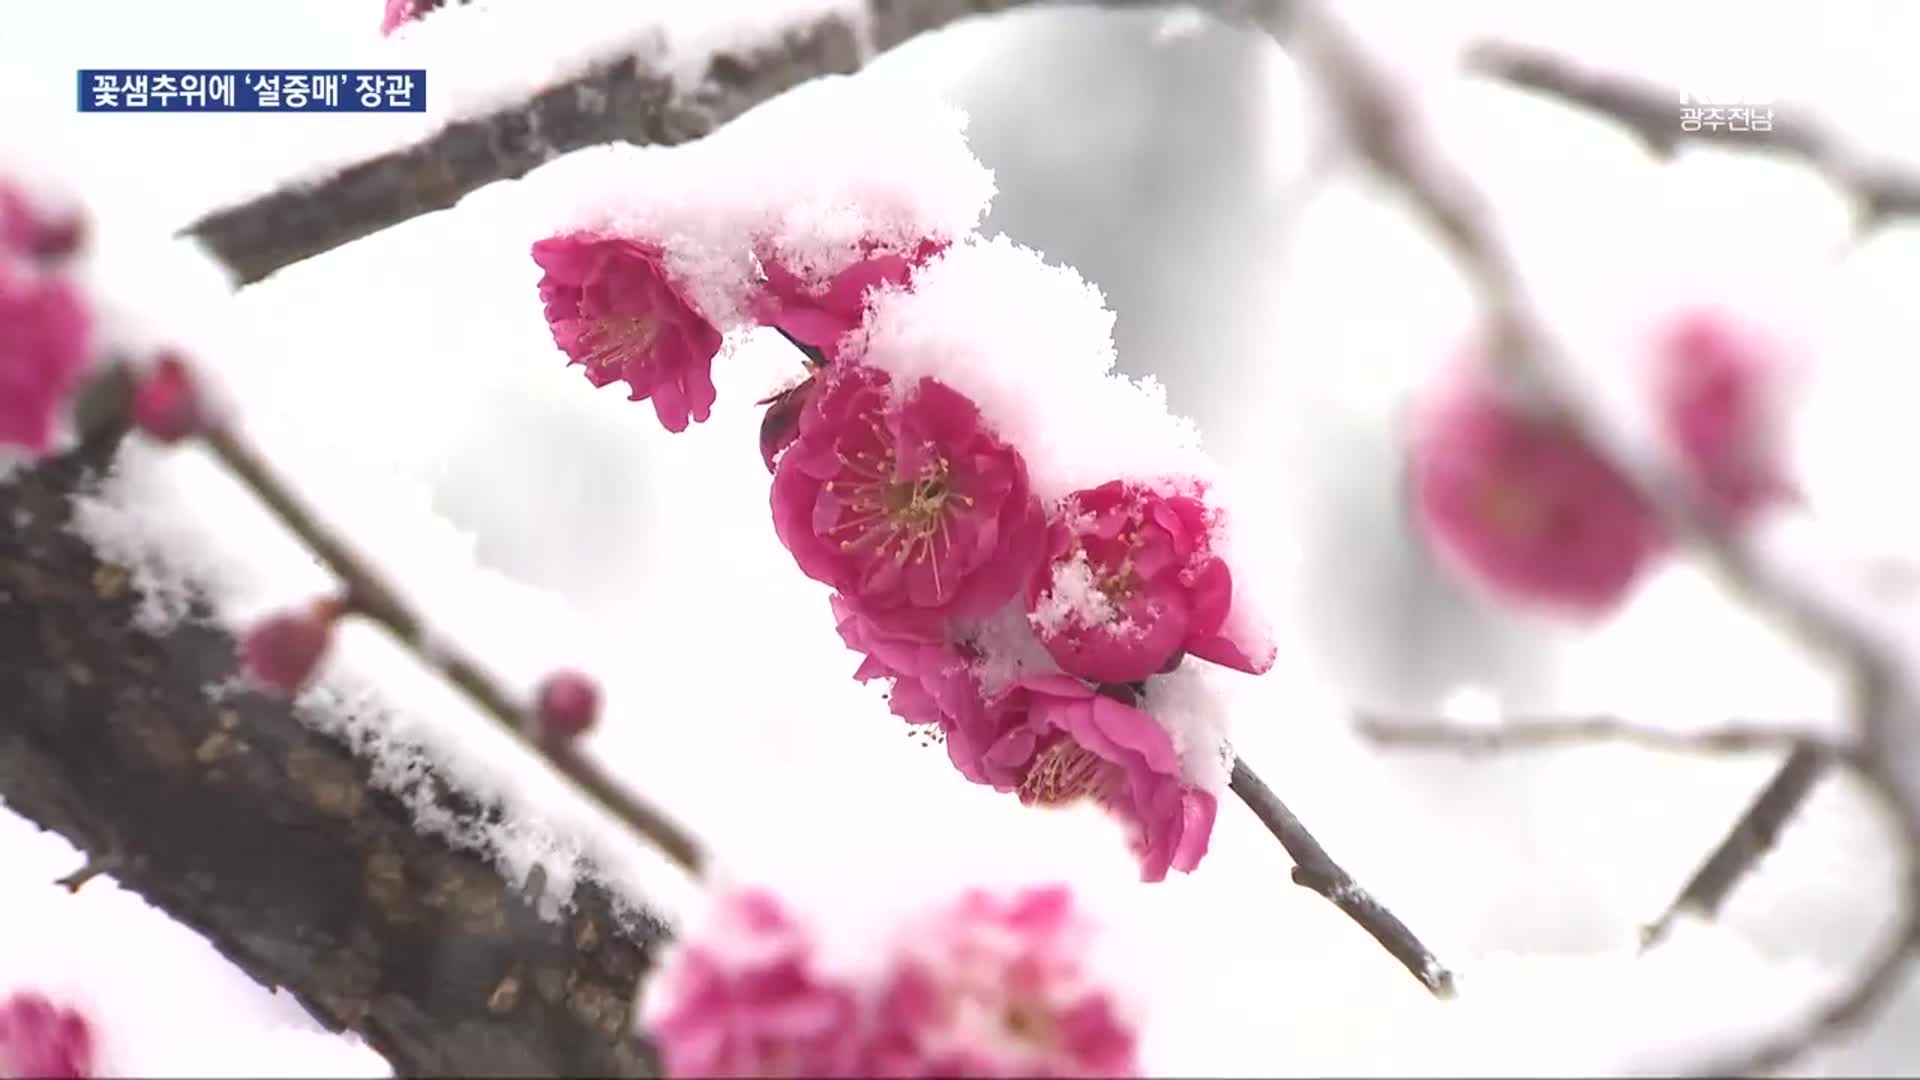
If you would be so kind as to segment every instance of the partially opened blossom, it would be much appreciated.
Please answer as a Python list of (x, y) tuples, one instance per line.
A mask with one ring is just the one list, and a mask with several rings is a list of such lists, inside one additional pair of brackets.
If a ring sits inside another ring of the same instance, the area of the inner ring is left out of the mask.
[(1609, 612), (1623, 600), (1650, 561), (1667, 547), (1667, 538), (1652, 510), (1624, 476), (1551, 417), (1533, 415), (1504, 396), (1489, 372), (1471, 364), (1452, 371), (1417, 408), (1409, 448), (1409, 489), (1419, 525), (1445, 564), (1497, 596), (1579, 617), (1595, 617)]
[(38, 453), (49, 451), (70, 399), (77, 390), (92, 357), (93, 335), (91, 318), (79, 295), (65, 279), (45, 273), (0, 253), (0, 446), (14, 446)]
[(763, 325), (774, 326), (801, 343), (819, 348), (829, 362), (838, 358), (840, 340), (863, 322), (869, 293), (884, 285), (905, 285), (913, 269), (944, 249), (944, 244), (928, 238), (908, 250), (894, 250), (868, 240), (861, 244), (859, 259), (822, 282), (812, 280), (793, 269), (776, 254), (766, 253), (761, 259), (766, 279), (752, 303), (755, 319)]
[(1662, 327), (1654, 352), (1654, 390), (1656, 409), (1662, 428), (1714, 512), (1735, 521), (1791, 495), (1783, 458), (1781, 382), (1784, 374), (1777, 347), (1730, 318), (1711, 310), (1684, 311)]
[(1162, 881), (1170, 870), (1193, 871), (1207, 851), (1217, 809), (1217, 797), (1186, 782), (1171, 735), (1147, 711), (1063, 674), (1022, 677), (996, 704), (997, 738), (978, 740), (996, 762), (978, 765), (979, 770), (1004, 769), (1006, 762), (1021, 757), (1015, 789), (1024, 804), (1055, 807), (1088, 800), (1108, 810), (1128, 827), (1130, 846), (1140, 861), (1142, 881)]
[(675, 1077), (825, 1077), (853, 1075), (867, 1032), (862, 1004), (853, 988), (823, 976), (816, 968), (814, 941), (770, 893), (746, 890), (719, 898), (714, 923), (670, 952), (658, 974), (646, 1026), (663, 1058), (667, 1075)]
[(1097, 682), (1133, 683), (1165, 669), (1184, 653), (1249, 672), (1264, 670), (1221, 634), (1233, 597), (1232, 576), (1225, 562), (1213, 554), (1210, 535), (1216, 516), (1197, 494), (1161, 493), (1139, 484), (1115, 481), (1071, 494), (1049, 527), (1049, 561), (1029, 588), (1028, 611), (1040, 640), (1064, 671)]
[(96, 1075), (96, 1043), (91, 1024), (79, 1010), (57, 1004), (37, 992), (21, 991), (0, 999), (0, 1077), (17, 1077), (32, 1080), (85, 1080)]
[(993, 434), (972, 401), (936, 380), (922, 379), (900, 396), (886, 374), (860, 365), (835, 365), (820, 372), (821, 383), (801, 415), (798, 436), (778, 462), (770, 495), (776, 532), (805, 574), (835, 588), (864, 615), (936, 639), (949, 619), (985, 616), (1005, 605), (1026, 584), (1043, 554), (1044, 519), (1020, 454)]
[(623, 238), (574, 233), (543, 239), (532, 246), (533, 259), (546, 271), (538, 285), (553, 338), (596, 388), (623, 379), (631, 388), (630, 401), (651, 400), (659, 421), (671, 432), (682, 432), (692, 422), (705, 422), (717, 396), (710, 369), (724, 339), (720, 330), (691, 300), (684, 286), (667, 269), (663, 252), (657, 246)]
[(1138, 1075), (1137, 1035), (1111, 990), (1095, 980), (1087, 962), (1095, 927), (1075, 906), (1070, 892), (1060, 885), (1024, 889), (1008, 896), (972, 889), (904, 934), (880, 993), (877, 1029), (864, 1073), (868, 1075), (926, 1077), (1114, 1077)]

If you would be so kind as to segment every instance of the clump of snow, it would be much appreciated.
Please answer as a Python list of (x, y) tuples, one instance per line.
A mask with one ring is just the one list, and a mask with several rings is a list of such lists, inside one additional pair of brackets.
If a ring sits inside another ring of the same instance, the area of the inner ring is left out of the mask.
[(1031, 675), (1058, 673), (1059, 668), (1034, 634), (1025, 609), (1024, 598), (1017, 598), (995, 615), (964, 626), (957, 630), (955, 639), (976, 655), (971, 667), (983, 693), (989, 700), (1002, 694), (1018, 679)]
[(1171, 735), (1185, 781), (1217, 796), (1227, 788), (1235, 755), (1229, 737), (1235, 706), (1245, 703), (1245, 681), (1254, 677), (1216, 665), (1187, 660), (1172, 672), (1148, 680), (1142, 706)]
[(1128, 633), (1132, 625), (1104, 590), (1085, 552), (1076, 550), (1069, 558), (1053, 563), (1047, 589), (1028, 615), (1032, 623), (1043, 635), (1059, 634), (1071, 626), (1094, 627), (1107, 626), (1117, 635)]
[(938, 379), (977, 403), (989, 427), (1024, 454), (1035, 493), (1051, 506), (1078, 490), (1121, 478), (1154, 485), (1171, 476), (1205, 480), (1215, 473), (1192, 422), (1169, 412), (1163, 386), (1151, 379), (1134, 380), (1114, 373), (1113, 317), (1098, 289), (1069, 267), (1048, 265), (1039, 254), (1003, 236), (958, 244), (915, 274), (911, 290), (886, 290), (875, 299), (865, 328), (864, 361), (889, 372), (903, 394), (922, 378)]
[(862, 257), (862, 245), (907, 252), (927, 238), (950, 242), (976, 228), (994, 192), (993, 177), (967, 148), (964, 114), (927, 96), (869, 93), (845, 76), (815, 80), (756, 107), (712, 136), (675, 148), (611, 144), (572, 153), (529, 174), (520, 187), (532, 237), (579, 231), (622, 236), (662, 245), (668, 265), (707, 314), (724, 327), (743, 321), (743, 302), (758, 276), (756, 256), (774, 257), (808, 283), (821, 284)]

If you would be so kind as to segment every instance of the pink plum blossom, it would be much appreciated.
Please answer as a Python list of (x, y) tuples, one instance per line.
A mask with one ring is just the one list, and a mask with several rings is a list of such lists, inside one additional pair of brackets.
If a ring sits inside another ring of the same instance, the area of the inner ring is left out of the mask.
[(96, 1075), (96, 1050), (94, 1033), (86, 1016), (71, 1008), (60, 1006), (37, 992), (21, 991), (0, 1000), (0, 1077), (19, 1077), (37, 1080), (85, 1080)]
[(913, 269), (937, 255), (946, 245), (928, 238), (906, 252), (886, 248), (871, 240), (862, 242), (858, 260), (823, 283), (812, 283), (771, 253), (761, 257), (766, 280), (752, 304), (756, 322), (776, 327), (797, 341), (819, 349), (830, 363), (839, 358), (838, 344), (843, 336), (863, 324), (869, 292), (885, 285), (905, 285)]
[(880, 995), (877, 1027), (865, 1074), (913, 1077), (1114, 1077), (1138, 1075), (1137, 1036), (1110, 992), (1092, 979), (1085, 958), (1095, 928), (1074, 906), (1071, 892), (1059, 885), (1024, 889), (1008, 897), (973, 889), (904, 936)]
[(80, 297), (67, 281), (0, 254), (0, 444), (20, 447), (35, 453), (49, 452), (68, 401), (76, 391), (91, 360), (93, 343), (92, 320)]
[(1443, 560), (1460, 574), (1498, 596), (1579, 617), (1599, 617), (1623, 601), (1649, 562), (1667, 548), (1667, 537), (1651, 509), (1625, 477), (1554, 420), (1532, 415), (1511, 402), (1477, 364), (1453, 370), (1417, 408), (1409, 448), (1410, 493), (1419, 524)]
[(816, 969), (812, 936), (791, 918), (774, 896), (761, 891), (742, 891), (720, 898), (715, 923), (698, 937), (686, 941), (669, 956), (658, 975), (661, 1006), (647, 1024), (670, 1077), (812, 1077), (853, 1076), (867, 1030), (856, 989), (822, 976)]
[(40, 259), (60, 258), (74, 253), (81, 244), (85, 229), (84, 220), (77, 212), (54, 213), (37, 206), (22, 190), (0, 179), (0, 257), (14, 255)]
[(694, 305), (682, 284), (668, 271), (662, 250), (658, 246), (622, 238), (573, 233), (541, 240), (533, 245), (532, 256), (545, 272), (538, 285), (553, 338), (574, 364), (583, 366), (588, 381), (598, 388), (623, 379), (631, 387), (630, 401), (651, 400), (659, 420), (671, 432), (682, 432), (692, 422), (706, 422), (717, 395), (710, 368), (724, 340), (718, 327)]
[(801, 414), (798, 435), (776, 466), (771, 495), (775, 531), (805, 574), (832, 587), (868, 617), (938, 640), (947, 620), (984, 616), (1007, 604), (1028, 581), (1043, 555), (1044, 519), (1020, 454), (990, 432), (972, 401), (936, 380), (922, 379), (898, 400), (887, 374), (867, 367), (836, 364), (816, 376), (823, 381)]
[(1170, 869), (1191, 873), (1207, 851), (1217, 808), (1216, 796), (1186, 783), (1171, 735), (1153, 717), (1136, 706), (1072, 677), (1053, 674), (1023, 676), (985, 712), (983, 729), (949, 734), (950, 756), (964, 745), (975, 759), (954, 762), (967, 775), (1018, 793), (1023, 804), (1060, 807), (1087, 799), (1111, 812), (1129, 828), (1129, 844), (1140, 861), (1142, 881), (1162, 881)]
[(1097, 682), (1132, 683), (1176, 665), (1183, 653), (1252, 673), (1264, 670), (1220, 634), (1232, 601), (1232, 576), (1225, 562), (1211, 552), (1210, 532), (1217, 516), (1196, 494), (1161, 494), (1143, 486), (1118, 480), (1071, 494), (1049, 528), (1049, 560), (1029, 589), (1028, 610), (1041, 642), (1064, 671)]
[(1782, 460), (1779, 389), (1780, 361), (1766, 341), (1727, 318), (1711, 311), (1687, 311), (1665, 325), (1655, 351), (1655, 400), (1663, 430), (1715, 512), (1734, 522), (1791, 495)]

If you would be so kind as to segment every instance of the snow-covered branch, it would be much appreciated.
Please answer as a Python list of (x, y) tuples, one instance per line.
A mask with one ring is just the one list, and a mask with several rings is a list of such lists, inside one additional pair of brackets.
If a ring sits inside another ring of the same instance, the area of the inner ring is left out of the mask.
[(1679, 121), (1680, 91), (1648, 79), (1609, 71), (1521, 44), (1488, 39), (1472, 46), (1466, 60), (1472, 69), (1523, 89), (1545, 94), (1604, 115), (1625, 126), (1655, 153), (1668, 154), (1685, 142), (1747, 148), (1799, 157), (1857, 200), (1863, 227), (1888, 216), (1920, 213), (1920, 174), (1849, 140), (1843, 134), (1822, 125), (1803, 108), (1776, 104), (1766, 129), (1737, 128), (1724, 124), (1684, 132)]
[[(1917, 735), (1909, 647), (1890, 620), (1840, 567), (1810, 564), (1807, 555), (1822, 549), (1819, 536), (1791, 552), (1736, 533), (1642, 432), (1645, 422), (1633, 394), (1617, 384), (1617, 364), (1594, 363), (1556, 333), (1535, 305), (1529, 282), (1509, 252), (1487, 196), (1466, 169), (1448, 153), (1414, 99), (1353, 30), (1324, 4), (1302, 4), (1296, 9), (1296, 29), (1308, 47), (1307, 60), (1360, 153), (1382, 177), (1398, 185), (1447, 244), (1481, 295), (1487, 317), (1490, 360), (1508, 388), (1627, 479), (1672, 534), (1690, 540), (1732, 593), (1792, 631), (1811, 652), (1835, 663), (1853, 694), (1848, 758), (1897, 825), (1907, 894), (1898, 928), (1853, 982), (1759, 1045), (1711, 1044), (1691, 1067), (1706, 1075), (1743, 1075), (1786, 1063), (1813, 1044), (1872, 1014), (1893, 990), (1920, 937), (1920, 778), (1910, 769)], [(1823, 736), (1801, 733), (1778, 741), (1810, 747)], [(1752, 737), (1720, 733), (1709, 740), (1752, 746)], [(1829, 739), (1829, 753), (1843, 748)]]
[(636, 984), (652, 967), (665, 930), (600, 880), (576, 880), (561, 911), (542, 914), (543, 883), (509, 881), (487, 853), (417, 826), (426, 807), (452, 821), (482, 822), (505, 808), (461, 790), (442, 774), (424, 773), (408, 798), (396, 796), (378, 761), (307, 720), (291, 701), (242, 689), (210, 696), (208, 689), (238, 683), (235, 642), (201, 612), (158, 635), (138, 627), (143, 588), (126, 567), (102, 556), (75, 525), (77, 499), (108, 469), (122, 440), (108, 427), (72, 454), (48, 460), (0, 486), (0, 570), (0, 698), (9, 704), (0, 732), (0, 791), (9, 810), (61, 835), (88, 854), (81, 874), (106, 872), (169, 916), (191, 927), (258, 982), (283, 989), (329, 1027), (356, 1031), (402, 1075), (657, 1075), (655, 1056), (629, 1026)]

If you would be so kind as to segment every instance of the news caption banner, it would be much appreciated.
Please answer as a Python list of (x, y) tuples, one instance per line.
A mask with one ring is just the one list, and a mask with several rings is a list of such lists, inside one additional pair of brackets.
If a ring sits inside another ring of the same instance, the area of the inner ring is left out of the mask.
[(81, 69), (76, 73), (79, 112), (355, 113), (426, 112), (426, 70), (324, 69)]

